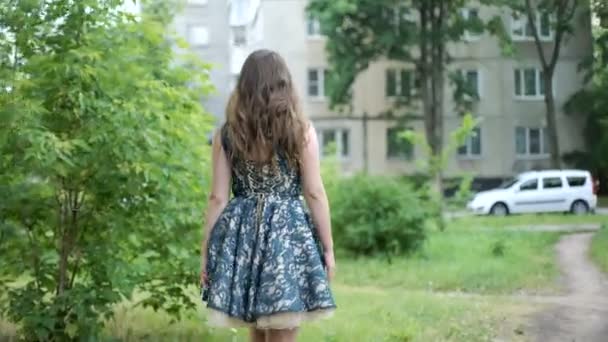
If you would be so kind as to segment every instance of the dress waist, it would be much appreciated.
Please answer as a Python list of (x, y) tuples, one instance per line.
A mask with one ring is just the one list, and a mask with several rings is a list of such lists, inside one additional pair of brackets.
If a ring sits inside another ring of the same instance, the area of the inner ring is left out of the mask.
[(301, 199), (302, 195), (301, 193), (283, 193), (263, 192), (249, 192), (245, 193), (239, 193), (234, 195), (235, 198), (247, 198), (251, 199), (255, 198), (259, 200), (260, 199), (272, 198), (287, 199)]
[(263, 219), (263, 212), (267, 199), (271, 198), (281, 200), (301, 200), (301, 194), (297, 193), (288, 193), (266, 192), (248, 192), (246, 193), (235, 194), (234, 199), (242, 198), (245, 199), (253, 199), (257, 200), (255, 212), (255, 216), (258, 223), (255, 228), (258, 229)]

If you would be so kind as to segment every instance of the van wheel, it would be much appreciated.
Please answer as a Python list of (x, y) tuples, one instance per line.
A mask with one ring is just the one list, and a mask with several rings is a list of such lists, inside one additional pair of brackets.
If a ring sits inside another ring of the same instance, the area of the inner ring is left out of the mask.
[(577, 215), (584, 215), (589, 213), (589, 208), (586, 202), (582, 200), (576, 200), (572, 205), (570, 210), (572, 214)]
[(507, 216), (509, 213), (509, 211), (507, 207), (504, 203), (497, 203), (493, 205), (490, 211), (490, 214), (494, 216)]

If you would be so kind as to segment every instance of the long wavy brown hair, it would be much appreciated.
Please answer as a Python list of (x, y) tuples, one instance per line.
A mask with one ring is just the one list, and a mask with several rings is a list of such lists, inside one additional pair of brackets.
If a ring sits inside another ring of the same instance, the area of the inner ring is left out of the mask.
[(302, 112), (297, 94), (293, 84), (291, 75), (284, 60), (278, 53), (267, 50), (259, 50), (250, 54), (243, 65), (236, 89), (232, 94), (226, 109), (227, 122), (225, 128), (230, 144), (230, 157), (234, 158), (264, 162), (269, 162), (278, 151), (286, 157), (290, 165), (299, 166), (300, 157), (305, 140), (305, 134), (308, 124)]

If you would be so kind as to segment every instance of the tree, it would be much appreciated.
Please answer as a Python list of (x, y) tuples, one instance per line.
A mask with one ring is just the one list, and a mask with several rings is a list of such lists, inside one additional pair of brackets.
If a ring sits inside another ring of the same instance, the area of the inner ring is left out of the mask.
[(199, 96), (210, 88), (205, 65), (187, 56), (176, 61), (173, 47), (177, 41), (166, 36), (170, 4), (165, 1), (150, 1), (140, 21), (117, 10), (121, 0), (8, 0), (0, 4), (0, 170), (0, 185), (3, 196), (0, 206), (0, 300), (3, 315), (19, 325), (21, 338), (30, 341), (71, 341), (94, 338), (100, 334), (103, 320), (112, 317), (112, 304), (130, 298), (137, 289), (145, 294), (140, 304), (167, 311), (177, 317), (183, 309), (195, 306), (185, 286), (196, 283), (200, 208), (203, 197), (203, 168), (207, 159), (206, 135), (210, 128), (210, 116), (200, 108)]
[[(591, 170), (601, 179), (600, 183), (604, 188), (608, 182), (608, 146), (608, 136), (606, 132), (608, 128), (608, 92), (608, 25), (595, 28), (594, 33), (595, 52), (592, 63), (586, 67), (588, 73), (589, 85), (572, 96), (566, 104), (565, 109), (566, 113), (573, 115), (584, 113), (586, 122), (583, 135), (586, 143), (586, 150), (573, 152), (566, 155), (567, 160), (582, 168)], [(593, 8), (601, 19), (602, 10), (608, 9), (602, 1), (596, 1)]]
[[(400, 115), (410, 118), (420, 118), (424, 121), (426, 145), (429, 149), (429, 172), (439, 205), (439, 212), (442, 212), (443, 177), (444, 113), (445, 85), (448, 80), (455, 81), (454, 99), (458, 108), (454, 109), (462, 114), (470, 112), (475, 92), (464, 85), (460, 76), (448, 75), (448, 66), (451, 60), (447, 47), (452, 42), (465, 42), (465, 33), (478, 34), (486, 30), (501, 37), (500, 42), (505, 42), (505, 31), (501, 19), (496, 16), (484, 22), (479, 15), (463, 15), (461, 11), (471, 3), (465, 0), (311, 0), (308, 9), (311, 15), (319, 20), (323, 32), (328, 38), (326, 49), (331, 70), (328, 82), (329, 95), (331, 106), (342, 110), (352, 97), (351, 87), (358, 74), (367, 69), (370, 64), (383, 58), (404, 62), (415, 66), (415, 94), (399, 94), (395, 110), (403, 109), (405, 105), (422, 107), (417, 109), (423, 115), (412, 115), (407, 110)], [(480, 3), (491, 3), (487, 0)]]
[(599, 0), (592, 0), (592, 4), (593, 10), (595, 14), (600, 21), (600, 26), (605, 29), (608, 28), (608, 5), (605, 1)]
[[(446, 166), (450, 158), (452, 158), (458, 150), (474, 132), (474, 130), (480, 123), (481, 119), (476, 119), (470, 114), (466, 114), (462, 117), (461, 126), (451, 132), (448, 138), (446, 146), (442, 149), (440, 154), (426, 160), (421, 160), (419, 165), (422, 170), (423, 174), (433, 174), (440, 173)], [(427, 190), (422, 191), (430, 194), (431, 200), (428, 204), (432, 207), (431, 210), (438, 226), (441, 231), (445, 230), (446, 225), (443, 216), (443, 201), (440, 194)], [(422, 147), (428, 155), (432, 155), (431, 151), (431, 147), (423, 135), (408, 129), (400, 134), (400, 138), (406, 140), (415, 145)], [(472, 182), (472, 177), (466, 176), (459, 182), (457, 194), (460, 200), (469, 195)]]
[[(562, 158), (559, 142), (556, 119), (557, 111), (554, 92), (553, 81), (556, 68), (560, 55), (562, 44), (574, 31), (574, 17), (578, 10), (589, 2), (581, 0), (514, 0), (511, 6), (515, 12), (526, 17), (531, 31), (538, 56), (541, 65), (544, 88), (544, 99), (546, 110), (546, 118), (552, 168), (561, 168)], [(545, 44), (541, 36), (541, 23), (537, 18), (550, 21), (553, 32), (551, 41), (552, 47), (549, 51), (545, 48)]]

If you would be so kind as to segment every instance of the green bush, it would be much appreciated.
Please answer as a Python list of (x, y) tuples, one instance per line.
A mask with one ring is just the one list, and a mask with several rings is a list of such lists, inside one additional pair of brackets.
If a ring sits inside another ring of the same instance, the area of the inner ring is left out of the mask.
[(406, 253), (416, 250), (425, 239), (425, 225), (430, 212), (423, 195), (420, 191), (415, 191), (410, 184), (391, 178), (359, 175), (353, 177), (340, 179), (334, 183), (329, 194), (332, 213), (332, 224), (336, 246), (356, 255), (364, 255), (385, 254), (390, 260), (391, 256)]
[(117, 304), (141, 294), (136, 305), (166, 312), (176, 319), (195, 308), (198, 301), (187, 288), (198, 281), (201, 220), (200, 209), (208, 187), (204, 183), (211, 150), (205, 143), (212, 118), (200, 105), (200, 97), (211, 90), (208, 66), (182, 50), (178, 56), (173, 48), (180, 40), (167, 32), (172, 6), (167, 0), (149, 0), (138, 20), (119, 11), (120, 0), (2, 1), (0, 10), (0, 194), (0, 314), (17, 327), (20, 341), (98, 341), (103, 332), (103, 325), (112, 319)]

